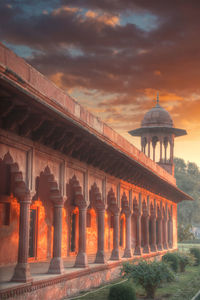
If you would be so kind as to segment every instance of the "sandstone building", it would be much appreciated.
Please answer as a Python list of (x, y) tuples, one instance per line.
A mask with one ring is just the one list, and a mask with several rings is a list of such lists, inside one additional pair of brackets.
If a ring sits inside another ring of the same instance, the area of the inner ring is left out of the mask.
[[(193, 200), (189, 196), (177, 188), (173, 172), (173, 147), (171, 146), (170, 162), (164, 155), (157, 165), (154, 154), (153, 160), (142, 152), (153, 141), (142, 134), (142, 151), (140, 151), (108, 126), (86, 110), (41, 74), (1, 44), (0, 49), (0, 283), (0, 298), (15, 299), (60, 299), (66, 295), (72, 295), (81, 290), (94, 286), (118, 276), (122, 261), (145, 257), (160, 256), (167, 251), (172, 251), (177, 248), (177, 203), (183, 200)], [(166, 130), (161, 128), (164, 146), (166, 142), (166, 135), (170, 132), (171, 142), (177, 132), (171, 122)]]

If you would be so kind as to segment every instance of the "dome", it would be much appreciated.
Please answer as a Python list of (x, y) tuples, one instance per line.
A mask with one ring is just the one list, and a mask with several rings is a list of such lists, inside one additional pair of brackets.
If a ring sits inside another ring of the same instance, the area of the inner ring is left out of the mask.
[(173, 127), (173, 122), (169, 113), (162, 107), (157, 103), (158, 104), (146, 113), (141, 124), (142, 127)]

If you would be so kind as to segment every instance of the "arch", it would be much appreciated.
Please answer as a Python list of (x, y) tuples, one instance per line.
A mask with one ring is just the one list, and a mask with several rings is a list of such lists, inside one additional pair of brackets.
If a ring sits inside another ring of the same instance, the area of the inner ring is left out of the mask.
[(145, 223), (145, 219), (147, 216), (147, 207), (145, 199), (144, 199), (142, 203), (142, 209), (141, 224), (141, 247), (144, 247), (145, 246), (146, 236), (148, 233), (146, 232)]
[(29, 251), (29, 255), (32, 259), (42, 261), (40, 260), (49, 259), (53, 257), (53, 250), (54, 232), (55, 226), (54, 221), (54, 217), (55, 205), (63, 205), (63, 199), (60, 193), (57, 182), (55, 180), (54, 176), (51, 171), (48, 165), (45, 168), (35, 180), (36, 182), (35, 184), (36, 192), (33, 198), (32, 204), (30, 208), (30, 228)]

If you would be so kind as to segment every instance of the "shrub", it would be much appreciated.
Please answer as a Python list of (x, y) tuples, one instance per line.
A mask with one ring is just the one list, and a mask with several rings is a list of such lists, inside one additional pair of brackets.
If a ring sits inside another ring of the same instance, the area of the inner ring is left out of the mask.
[(193, 265), (194, 263), (194, 259), (192, 255), (187, 254), (180, 252), (177, 253), (177, 254), (180, 270), (180, 272), (185, 272), (185, 267), (188, 265)]
[(148, 298), (154, 298), (156, 290), (160, 285), (161, 283), (165, 282), (169, 282), (173, 280), (174, 279), (174, 275), (168, 267), (164, 262), (158, 262), (154, 261), (152, 262), (141, 261), (136, 265), (128, 263), (123, 264), (122, 272), (125, 277), (133, 278), (134, 282), (139, 285), (141, 285), (144, 289)]
[(198, 265), (200, 265), (200, 249), (193, 247), (194, 248), (190, 248), (190, 252), (195, 258), (195, 263), (196, 267)]
[(136, 296), (135, 291), (133, 287), (130, 283), (126, 283), (122, 284), (114, 285), (110, 288), (109, 293), (108, 299), (111, 300), (136, 300)]
[(174, 272), (178, 272), (179, 261), (177, 253), (169, 253), (165, 254), (162, 258), (162, 260), (168, 264), (169, 264), (169, 265)]

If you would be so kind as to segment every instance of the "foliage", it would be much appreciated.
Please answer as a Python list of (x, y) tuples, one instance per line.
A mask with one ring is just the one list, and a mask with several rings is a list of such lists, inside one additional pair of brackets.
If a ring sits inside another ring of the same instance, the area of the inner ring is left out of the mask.
[(178, 227), (178, 241), (180, 242), (187, 241), (191, 240), (191, 242), (195, 238), (193, 233), (192, 232), (192, 226), (190, 224), (182, 225), (184, 224), (179, 224)]
[(132, 284), (128, 283), (123, 283), (125, 284), (121, 284), (113, 285), (110, 289), (108, 299), (109, 300), (136, 300), (136, 296), (134, 288)]
[(179, 223), (184, 224), (200, 224), (200, 213), (199, 215), (200, 207), (200, 171), (197, 165), (194, 163), (188, 162), (187, 164), (183, 159), (177, 158), (174, 159), (175, 169), (175, 176), (177, 184), (178, 187), (185, 192), (192, 196), (195, 201), (182, 201), (182, 202), (178, 204), (178, 219)]
[(141, 285), (144, 289), (146, 293), (147, 297), (152, 298), (154, 299), (156, 290), (160, 285), (161, 283), (165, 282), (169, 282), (173, 280), (174, 279), (174, 275), (165, 263), (161, 262), (154, 261), (152, 262), (140, 261), (137, 265), (128, 263), (123, 263), (122, 273), (125, 277), (132, 278), (137, 285)]
[(195, 256), (191, 255), (181, 252), (177, 252), (178, 262), (179, 262), (180, 272), (185, 272), (185, 269), (187, 265), (193, 265), (194, 263), (194, 257)]
[(195, 247), (191, 248), (190, 247), (190, 252), (195, 258), (195, 263), (196, 267), (198, 265), (200, 265), (200, 249)]
[(178, 272), (179, 262), (178, 256), (177, 253), (169, 253), (165, 254), (162, 258), (162, 259), (165, 263), (169, 264), (169, 265), (174, 272)]

